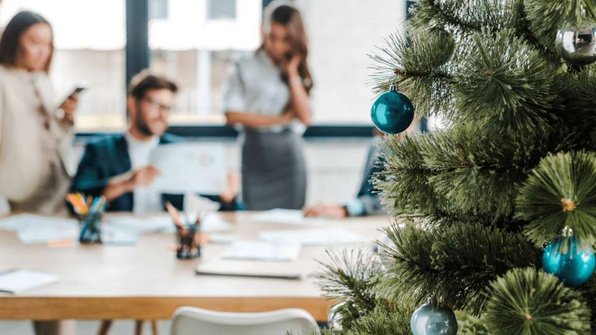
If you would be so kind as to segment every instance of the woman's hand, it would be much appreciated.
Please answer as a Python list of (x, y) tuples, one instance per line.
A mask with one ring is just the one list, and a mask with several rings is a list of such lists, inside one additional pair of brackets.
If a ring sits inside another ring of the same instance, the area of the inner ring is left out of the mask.
[(78, 104), (78, 94), (74, 94), (68, 98), (59, 108), (64, 112), (63, 119), (63, 120), (72, 124), (74, 123), (74, 114)]
[(298, 54), (294, 54), (290, 59), (290, 60), (285, 63), (285, 69), (287, 74), (290, 79), (293, 77), (299, 77), (299, 73), (298, 70), (300, 64), (302, 60), (302, 56)]
[(298, 70), (303, 58), (300, 54), (295, 54), (284, 64), (284, 68), (288, 77), (288, 85), (290, 89), (291, 99), (291, 108), (294, 112), (293, 118), (298, 118), (304, 125), (308, 126), (311, 124), (312, 114), (308, 93), (304, 86), (303, 81)]
[(308, 207), (304, 208), (303, 211), (305, 217), (319, 217), (336, 218), (336, 219), (348, 217), (348, 213), (346, 209), (339, 205), (315, 205)]
[(281, 124), (285, 124), (289, 123), (294, 119), (296, 118), (296, 114), (293, 110), (289, 109), (286, 109), (280, 116), (280, 122)]

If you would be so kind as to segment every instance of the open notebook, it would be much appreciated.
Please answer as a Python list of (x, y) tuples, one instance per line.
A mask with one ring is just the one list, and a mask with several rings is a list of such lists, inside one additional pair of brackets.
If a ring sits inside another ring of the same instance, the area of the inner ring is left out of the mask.
[(280, 263), (253, 261), (245, 261), (225, 260), (220, 259), (197, 265), (196, 272), (199, 275), (231, 276), (246, 277), (271, 278), (282, 279), (299, 280), (305, 278), (307, 274), (299, 269), (302, 267), (296, 265), (294, 262)]

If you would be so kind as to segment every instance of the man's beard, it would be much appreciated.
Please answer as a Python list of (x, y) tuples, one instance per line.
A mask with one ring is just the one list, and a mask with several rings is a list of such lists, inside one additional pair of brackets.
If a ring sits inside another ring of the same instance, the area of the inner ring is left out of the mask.
[(137, 118), (135, 125), (138, 131), (142, 134), (146, 136), (154, 136), (155, 134), (149, 127), (147, 123), (141, 118)]

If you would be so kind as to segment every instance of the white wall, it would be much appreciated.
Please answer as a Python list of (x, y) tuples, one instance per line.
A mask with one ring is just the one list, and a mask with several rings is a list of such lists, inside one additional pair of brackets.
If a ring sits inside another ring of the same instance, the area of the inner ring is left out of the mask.
[(370, 124), (370, 105), (375, 96), (367, 82), (372, 71), (368, 68), (372, 63), (367, 55), (374, 52), (376, 46), (384, 46), (384, 41), (387, 36), (403, 28), (405, 19), (405, 0), (348, 1), (344, 0), (302, 0), (297, 2), (302, 5), (309, 37), (310, 61), (315, 82), (313, 93), (314, 120), (318, 123), (358, 123)]

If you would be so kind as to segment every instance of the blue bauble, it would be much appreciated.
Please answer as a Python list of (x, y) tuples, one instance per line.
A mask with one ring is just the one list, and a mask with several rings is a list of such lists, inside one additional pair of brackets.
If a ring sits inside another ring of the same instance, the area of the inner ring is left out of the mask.
[(430, 302), (418, 308), (412, 315), (410, 323), (411, 330), (414, 335), (457, 335), (458, 325), (454, 312), (450, 309), (445, 307), (435, 306)]
[(558, 237), (545, 248), (542, 260), (544, 271), (554, 275), (562, 281), (566, 286), (575, 288), (580, 286), (588, 281), (594, 272), (596, 265), (596, 258), (593, 249), (589, 243), (581, 243), (574, 235)]
[(371, 109), (371, 118), (376, 127), (381, 131), (385, 133), (394, 134), (400, 133), (409, 127), (414, 117), (414, 108), (410, 100), (406, 96), (394, 89), (391, 90), (380, 95), (374, 102)]

